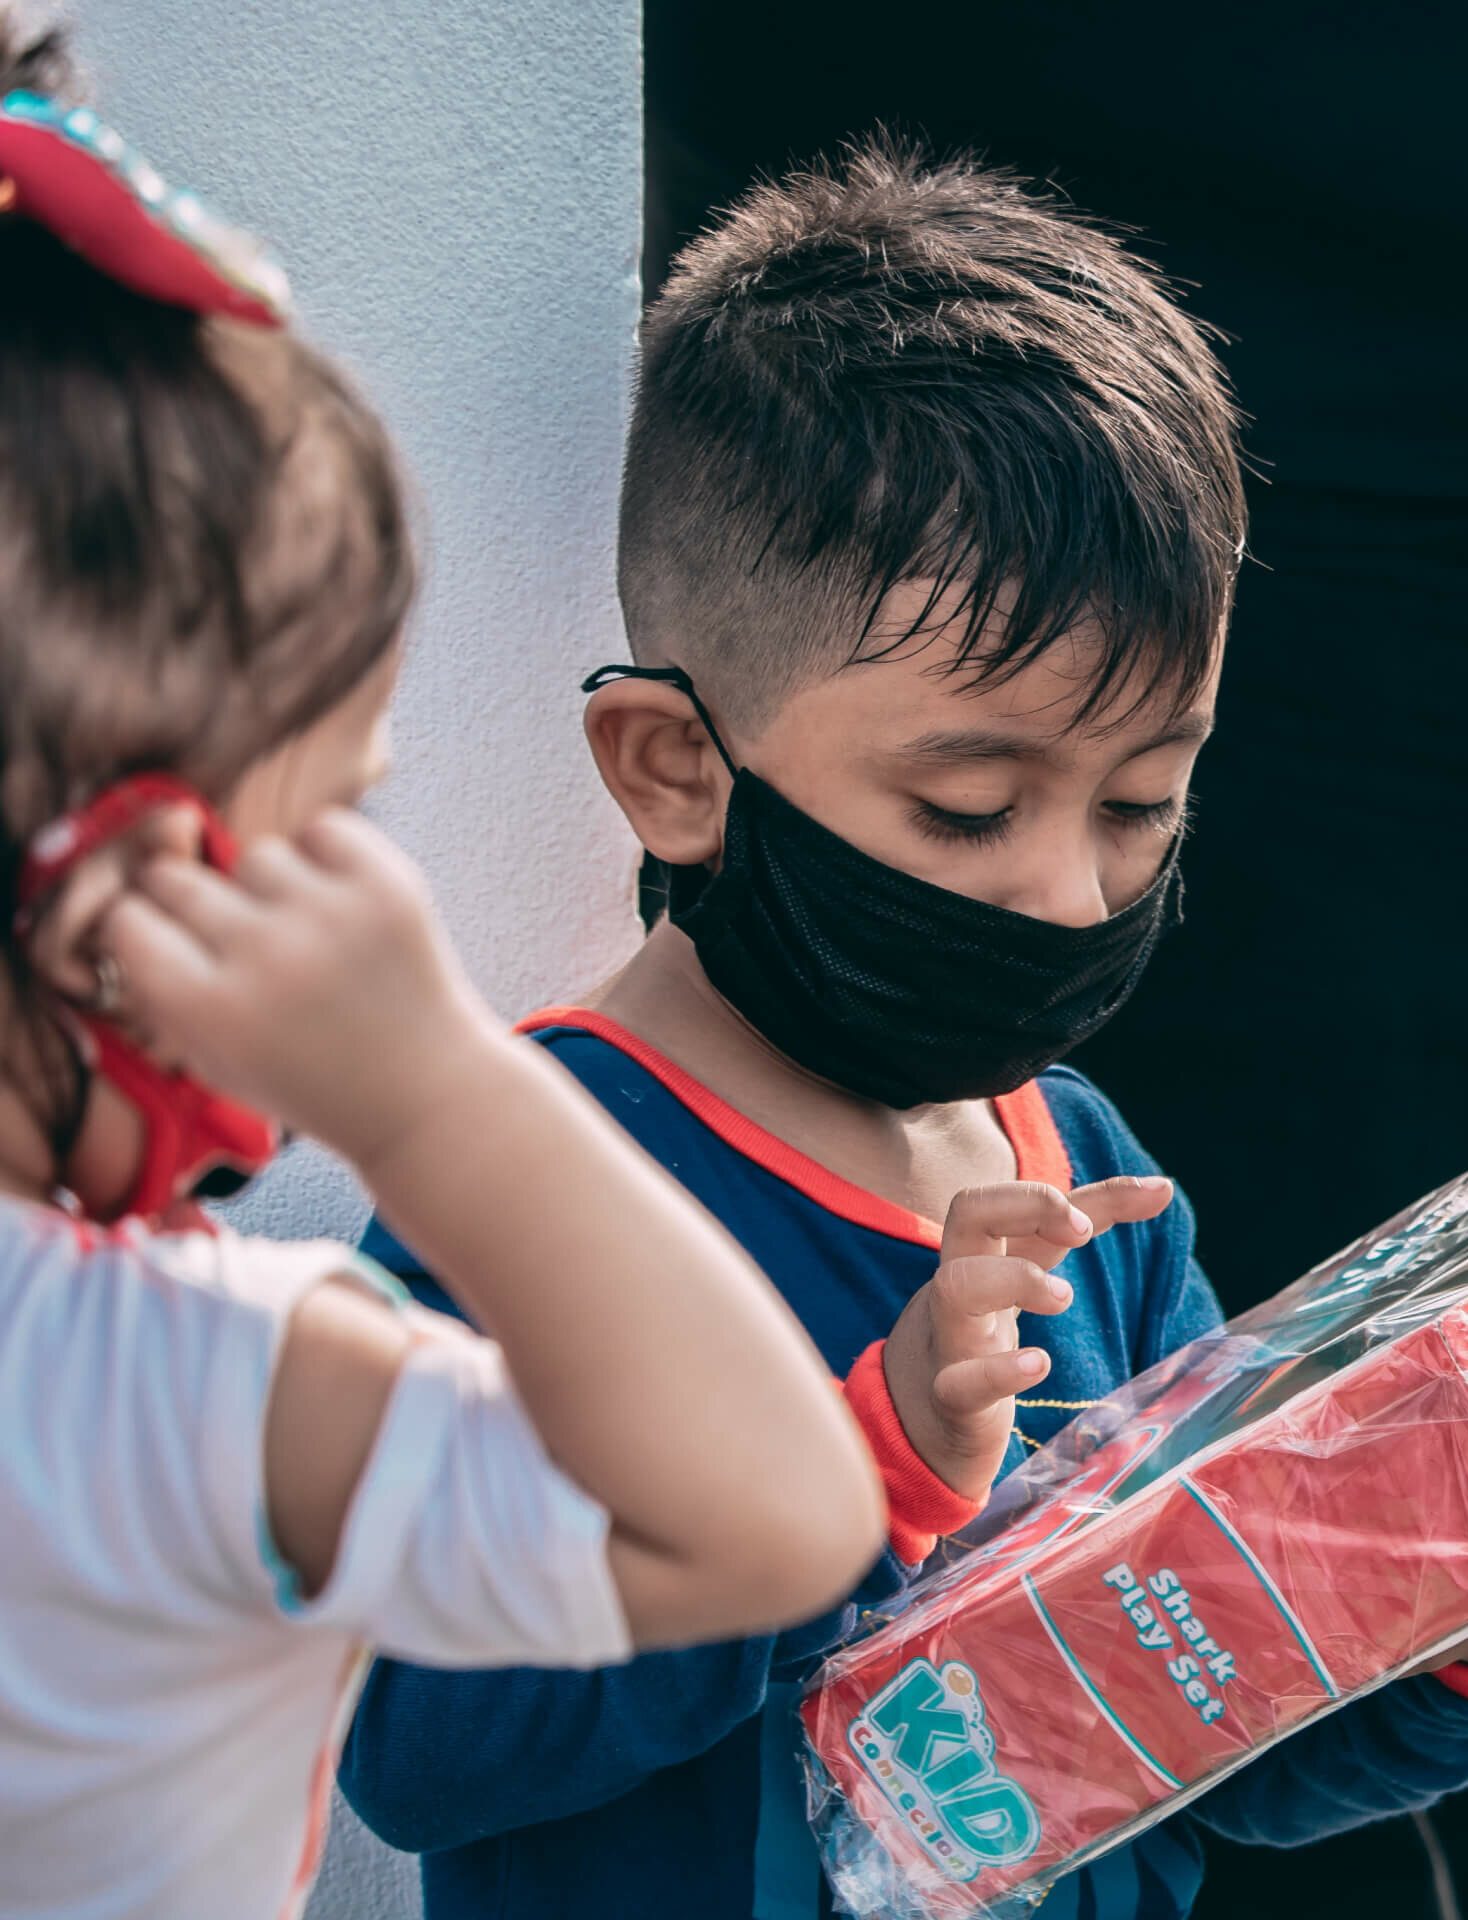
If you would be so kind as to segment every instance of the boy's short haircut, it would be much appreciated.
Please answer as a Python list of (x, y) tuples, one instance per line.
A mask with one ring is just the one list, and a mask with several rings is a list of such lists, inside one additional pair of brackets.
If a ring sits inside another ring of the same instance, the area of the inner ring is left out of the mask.
[[(962, 596), (954, 666), (975, 683), (1017, 671), (1092, 612), (1105, 635), (1088, 694), (1092, 715), (1113, 704), (1135, 667), (1189, 701), (1211, 665), (1230, 609), (1245, 527), (1234, 403), (1202, 329), (1180, 311), (1160, 274), (1099, 225), (1007, 173), (965, 156), (938, 164), (882, 136), (776, 184), (759, 185), (683, 253), (648, 317), (623, 486), (618, 582), (635, 657), (684, 665), (723, 716), (755, 733), (798, 685), (902, 646), (926, 619), (897, 636), (872, 630), (877, 608), (894, 585), (919, 580)], [(1006, 616), (1001, 639), (983, 631), (997, 606)]]

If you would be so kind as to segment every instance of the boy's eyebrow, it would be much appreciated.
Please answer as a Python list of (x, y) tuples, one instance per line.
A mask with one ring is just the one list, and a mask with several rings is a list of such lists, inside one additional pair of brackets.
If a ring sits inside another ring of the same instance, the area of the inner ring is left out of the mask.
[[(1043, 760), (1054, 758), (1054, 741), (1042, 742), (985, 728), (928, 732), (897, 750), (901, 758), (931, 767), (1000, 759)], [(1170, 745), (1205, 741), (1214, 729), (1212, 715), (1199, 712), (1182, 716), (1154, 737), (1138, 745), (1126, 757), (1127, 761)]]

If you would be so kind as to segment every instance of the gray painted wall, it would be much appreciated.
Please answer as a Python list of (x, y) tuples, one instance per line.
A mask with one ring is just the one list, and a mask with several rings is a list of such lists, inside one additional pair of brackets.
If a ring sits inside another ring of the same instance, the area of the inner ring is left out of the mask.
[[(234, 0), (76, 0), (102, 109), (178, 185), (186, 182), (271, 240), (289, 268), (308, 332), (354, 366), (393, 426), (422, 496), (431, 567), (397, 714), (396, 770), (374, 811), (428, 869), (452, 929), (491, 1001), (508, 1015), (591, 982), (632, 946), (633, 847), (597, 783), (580, 738), (577, 679), (622, 650), (612, 586), (613, 507), (637, 297), (640, 178), (640, 21), (637, 0)], [(351, 1178), (316, 1149), (296, 1148), (234, 1214), (241, 1224), (275, 1233), (357, 1232), (366, 1208)], [(416, 1872), (340, 1817), (310, 1920), (395, 1920), (417, 1912)]]

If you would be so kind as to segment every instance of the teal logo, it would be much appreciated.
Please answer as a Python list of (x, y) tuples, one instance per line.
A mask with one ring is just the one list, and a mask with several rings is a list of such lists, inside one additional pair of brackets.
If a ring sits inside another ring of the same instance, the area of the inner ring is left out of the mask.
[(987, 1868), (1016, 1864), (1033, 1853), (1041, 1837), (1041, 1824), (1027, 1793), (995, 1765), (995, 1737), (986, 1722), (981, 1693), (973, 1669), (955, 1660), (940, 1670), (924, 1657), (903, 1668), (848, 1726), (847, 1740), (860, 1762), (935, 1861), (955, 1880), (971, 1881)]

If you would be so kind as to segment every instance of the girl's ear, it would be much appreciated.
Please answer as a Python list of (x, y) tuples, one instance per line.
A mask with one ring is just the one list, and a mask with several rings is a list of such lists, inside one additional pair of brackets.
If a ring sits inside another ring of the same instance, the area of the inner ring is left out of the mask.
[(717, 856), (722, 849), (724, 816), (732, 783), (727, 768), (684, 694), (660, 682), (629, 679), (607, 682), (592, 695), (585, 710), (585, 732), (603, 781), (646, 849), (670, 865), (699, 865)]
[(203, 822), (197, 809), (183, 803), (158, 808), (121, 836), (91, 854), (67, 875), (42, 913), (30, 943), (30, 961), (39, 976), (63, 996), (84, 1004), (94, 996), (97, 986), (97, 926), (144, 865), (161, 855), (198, 860), (202, 854)]

